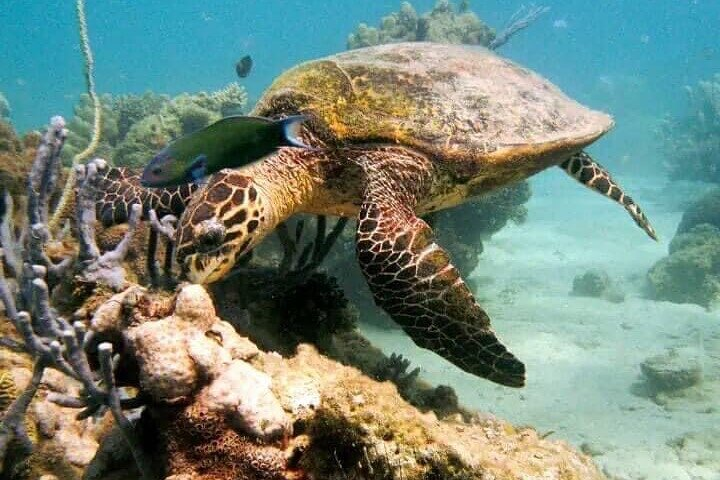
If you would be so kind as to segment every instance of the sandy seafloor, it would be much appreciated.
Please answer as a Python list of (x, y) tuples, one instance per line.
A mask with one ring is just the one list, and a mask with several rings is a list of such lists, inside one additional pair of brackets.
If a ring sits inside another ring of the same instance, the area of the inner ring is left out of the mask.
[[(672, 445), (685, 434), (715, 428), (715, 442), (720, 434), (720, 400), (715, 389), (701, 399), (674, 402), (673, 408), (663, 408), (645, 397), (633, 394), (641, 377), (639, 365), (645, 358), (679, 346), (697, 350), (702, 356), (706, 382), (720, 377), (720, 311), (709, 312), (698, 306), (658, 302), (642, 298), (641, 289), (645, 273), (654, 262), (664, 256), (681, 215), (669, 190), (637, 176), (618, 179), (643, 207), (661, 236), (659, 244), (650, 240), (637, 228), (622, 208), (576, 184), (557, 168), (533, 178), (528, 220), (522, 225), (509, 225), (487, 243), (478, 268), (469, 275), (479, 285), (477, 295), (506, 346), (528, 365), (528, 386), (519, 390), (504, 388), (468, 375), (431, 353), (416, 347), (400, 330), (390, 331), (366, 325), (363, 330), (370, 340), (388, 352), (401, 352), (422, 368), (422, 376), (433, 383), (452, 384), (464, 404), (493, 413), (518, 425), (532, 425), (542, 433), (553, 431), (552, 438), (564, 439), (594, 454), (595, 460), (610, 478), (659, 480), (720, 479), (720, 453), (716, 445), (680, 450)], [(592, 267), (605, 269), (628, 296), (623, 303), (569, 295), (574, 277)]]

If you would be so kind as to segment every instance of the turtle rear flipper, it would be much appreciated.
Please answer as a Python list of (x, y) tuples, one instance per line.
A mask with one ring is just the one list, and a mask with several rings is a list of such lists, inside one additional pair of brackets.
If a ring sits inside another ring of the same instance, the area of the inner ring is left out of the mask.
[(634, 201), (614, 180), (606, 169), (585, 152), (581, 151), (573, 155), (559, 166), (569, 175), (584, 185), (612, 199), (624, 207), (639, 227), (643, 229), (650, 238), (657, 241), (657, 234), (642, 210)]
[[(525, 367), (500, 342), (490, 327), (490, 319), (476, 301), (447, 254), (434, 240), (432, 229), (412, 211), (420, 192), (408, 191), (408, 183), (418, 186), (424, 182), (403, 182), (392, 177), (380, 167), (382, 159), (371, 159), (365, 163), (367, 186), (359, 214), (357, 236), (357, 257), (376, 302), (396, 321), (418, 346), (432, 350), (467, 372), (507, 386), (520, 387), (524, 385)], [(411, 161), (410, 158), (403, 173), (407, 175)]]

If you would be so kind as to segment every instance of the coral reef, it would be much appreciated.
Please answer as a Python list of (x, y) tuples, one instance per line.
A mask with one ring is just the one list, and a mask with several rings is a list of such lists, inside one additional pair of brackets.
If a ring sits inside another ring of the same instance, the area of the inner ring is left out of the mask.
[[(4, 215), (7, 210), (13, 207), (8, 202), (17, 202), (22, 203), (22, 198), (25, 192), (28, 174), (34, 157), (37, 144), (37, 136), (33, 133), (26, 135), (24, 139), (18, 138), (11, 124), (0, 118), (0, 215)], [(23, 220), (17, 216), (14, 220), (19, 223)]]
[(660, 135), (666, 159), (666, 165), (672, 178), (696, 180), (715, 183), (720, 183), (720, 73), (711, 78), (700, 82), (694, 87), (686, 86), (689, 100), (689, 113), (683, 118), (668, 118), (661, 126)]
[(649, 271), (647, 275), (649, 295), (653, 298), (680, 303), (693, 303), (709, 307), (720, 300), (720, 213), (720, 189), (713, 189), (689, 205), (683, 215), (675, 235), (669, 246), (669, 254), (657, 262)]
[[(48, 369), (54, 369), (82, 384), (82, 392), (79, 398), (59, 395), (54, 398), (61, 405), (84, 409), (88, 417), (107, 406), (121, 427), (139, 465), (145, 465), (142, 452), (133, 441), (132, 427), (122, 411), (122, 404), (113, 379), (113, 347), (109, 342), (98, 345), (97, 352), (101, 373), (100, 380), (92, 373), (86, 353), (83, 349), (86, 331), (85, 326), (79, 322), (70, 325), (50, 303), (51, 289), (64, 279), (75, 263), (71, 254), (57, 261), (47, 254), (48, 248), (55, 240), (47, 227), (52, 193), (57, 189), (61, 164), (60, 154), (66, 136), (65, 121), (60, 117), (54, 117), (42, 138), (28, 179), (27, 223), (17, 237), (16, 228), (3, 228), (0, 237), (4, 262), (0, 262), (0, 296), (7, 318), (13, 326), (19, 341), (9, 337), (5, 343), (29, 354), (33, 361), (32, 375), (27, 385), (5, 410), (0, 427), (0, 461), (4, 468), (12, 469), (25, 458), (32, 458), (34, 443), (25, 426), (27, 413)], [(76, 196), (78, 200), (76, 220), (80, 246), (78, 266), (93, 273), (92, 278), (97, 281), (115, 278), (115, 263), (122, 260), (121, 249), (101, 256), (94, 241), (95, 201), (81, 191)], [(87, 176), (84, 166), (78, 166), (78, 178), (80, 190), (87, 190), (95, 164), (89, 164)], [(22, 454), (19, 461), (7, 453), (15, 453), (19, 449)], [(105, 267), (110, 267), (110, 274), (104, 274)], [(5, 266), (11, 278), (6, 278)]]
[(178, 293), (173, 311), (162, 319), (147, 319), (138, 325), (105, 321), (93, 324), (116, 332), (128, 341), (128, 351), (137, 358), (142, 388), (153, 385), (146, 421), (154, 423), (167, 478), (247, 478), (272, 479), (319, 478), (487, 478), (488, 473), (500, 478), (518, 478), (530, 474), (547, 478), (603, 478), (590, 461), (561, 443), (541, 438), (531, 429), (517, 430), (501, 421), (476, 415), (466, 421), (460, 417), (440, 422), (434, 414), (422, 414), (399, 398), (395, 385), (373, 381), (354, 368), (343, 366), (319, 354), (315, 348), (302, 343), (292, 357), (285, 358), (277, 354), (260, 352), (249, 340), (240, 336), (230, 325), (216, 317), (212, 300), (201, 286), (184, 286)]
[(676, 235), (687, 233), (696, 226), (702, 224), (708, 224), (720, 229), (720, 188), (716, 188), (708, 192), (688, 205), (684, 212), (681, 220), (676, 232)]
[[(234, 82), (222, 89), (214, 92), (201, 92), (197, 94), (183, 94), (171, 99), (166, 96), (148, 92), (140, 95), (102, 96), (100, 100), (103, 119), (99, 145), (95, 151), (98, 156), (109, 159), (114, 165), (136, 167), (143, 166), (162, 148), (171, 140), (205, 126), (225, 116), (244, 112), (247, 105), (247, 93), (243, 87)], [(83, 95), (75, 108), (74, 115), (68, 125), (68, 140), (63, 156), (65, 165), (90, 141), (95, 111), (88, 95)]]
[(348, 36), (347, 48), (351, 49), (387, 43), (407, 41), (429, 41), (451, 43), (481, 45), (488, 46), (495, 38), (495, 32), (481, 21), (476, 14), (467, 10), (467, 5), (463, 6), (458, 12), (449, 0), (439, 0), (431, 11), (419, 16), (409, 2), (403, 2), (399, 11), (383, 17), (378, 28), (369, 26), (363, 23), (358, 26), (356, 31)]
[(720, 229), (710, 224), (700, 224), (690, 228), (687, 232), (677, 234), (670, 243), (669, 255), (661, 259), (649, 270), (647, 277), (649, 294), (652, 298), (680, 303), (695, 303), (709, 308), (720, 299)]
[(394, 12), (382, 18), (379, 27), (371, 27), (364, 23), (360, 23), (355, 32), (348, 35), (347, 48), (352, 49), (387, 43), (410, 41), (427, 41), (458, 44), (481, 45), (495, 50), (508, 42), (510, 38), (533, 23), (538, 17), (547, 12), (550, 8), (540, 6), (522, 7), (513, 15), (499, 34), (485, 24), (474, 12), (470, 11), (469, 1), (462, 0), (457, 8), (448, 0), (438, 0), (433, 9), (420, 16), (409, 2), (402, 2), (399, 12)]

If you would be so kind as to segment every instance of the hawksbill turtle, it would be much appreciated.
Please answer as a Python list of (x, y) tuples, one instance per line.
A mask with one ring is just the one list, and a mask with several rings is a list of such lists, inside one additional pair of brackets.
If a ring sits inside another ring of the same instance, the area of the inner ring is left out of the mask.
[(559, 166), (581, 183), (621, 204), (652, 239), (656, 234), (641, 209), (584, 149), (613, 127), (612, 117), (577, 104), (541, 76), (483, 48), (417, 42), (383, 45), (349, 51), (298, 65), (279, 76), (259, 100), (252, 114), (276, 119), (301, 114), (307, 117), (299, 138), (312, 149), (284, 147), (254, 165), (216, 173), (191, 199), (179, 222), (175, 258), (191, 282), (208, 283), (222, 279), (238, 261), (288, 217), (299, 212), (357, 218), (356, 256), (376, 303), (396, 321), (418, 346), (432, 350), (465, 371), (507, 386), (524, 386), (525, 366), (499, 342), (488, 317), (441, 246), (436, 243), (430, 226), (420, 218), (424, 214), (446, 208), (530, 176), (552, 166)]

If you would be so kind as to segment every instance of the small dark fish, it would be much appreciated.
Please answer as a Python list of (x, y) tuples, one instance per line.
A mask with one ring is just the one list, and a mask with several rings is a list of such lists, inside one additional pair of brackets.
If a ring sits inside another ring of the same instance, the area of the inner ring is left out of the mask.
[(239, 60), (236, 64), (235, 69), (237, 74), (239, 78), (246, 78), (250, 73), (253, 65), (253, 61), (250, 55), (246, 55)]
[(226, 117), (202, 129), (184, 136), (170, 143), (151, 160), (144, 170), (141, 180), (142, 185), (146, 187), (166, 187), (195, 182), (224, 168), (233, 168), (246, 166), (274, 152), (277, 148), (285, 146), (304, 148), (310, 148), (297, 139), (297, 129), (307, 117), (300, 115), (277, 120), (271, 120), (263, 117), (237, 116)]

